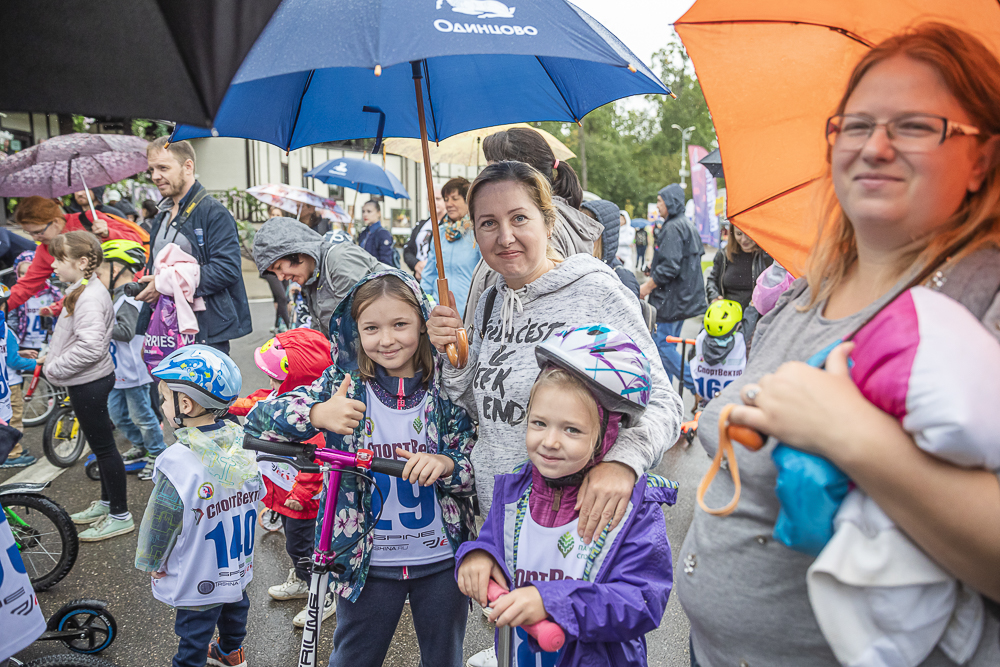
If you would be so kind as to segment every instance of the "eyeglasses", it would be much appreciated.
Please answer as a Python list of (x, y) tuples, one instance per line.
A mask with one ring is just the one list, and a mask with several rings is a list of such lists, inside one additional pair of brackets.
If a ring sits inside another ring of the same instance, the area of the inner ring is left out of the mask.
[(43, 236), (51, 225), (52, 225), (56, 222), (52, 221), (45, 225), (42, 229), (33, 231), (24, 230), (28, 235), (34, 238), (39, 238)]
[(835, 115), (828, 119), (826, 127), (826, 137), (829, 145), (840, 150), (851, 151), (860, 150), (872, 135), (877, 127), (884, 126), (888, 137), (894, 148), (902, 152), (917, 153), (931, 151), (953, 135), (980, 135), (980, 130), (975, 127), (959, 123), (938, 115), (917, 113), (903, 114), (883, 123), (876, 122), (874, 118), (861, 114), (849, 114)]

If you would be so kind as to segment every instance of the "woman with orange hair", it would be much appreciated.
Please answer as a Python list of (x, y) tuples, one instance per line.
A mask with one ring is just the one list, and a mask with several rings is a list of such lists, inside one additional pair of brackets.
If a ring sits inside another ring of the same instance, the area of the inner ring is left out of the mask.
[[(685, 574), (677, 579), (677, 591), (691, 623), (692, 664), (832, 667), (841, 664), (821, 631), (807, 593), (807, 574), (814, 557), (788, 548), (772, 537), (780, 509), (775, 487), (778, 470), (770, 454), (774, 440), (829, 460), (880, 507), (901, 533), (959, 583), (961, 594), (975, 599), (978, 613), (953, 621), (966, 629), (962, 646), (941, 642), (922, 655), (910, 655), (906, 664), (923, 667), (1000, 665), (999, 625), (994, 601), (1000, 600), (1000, 494), (998, 471), (960, 467), (923, 451), (898, 419), (870, 403), (856, 385), (847, 366), (852, 344), (836, 344), (853, 335), (909, 287), (921, 283), (961, 302), (997, 336), (996, 315), (990, 308), (1000, 284), (1000, 139), (1000, 62), (975, 36), (933, 22), (887, 40), (872, 49), (855, 69), (837, 110), (827, 125), (829, 203), (806, 273), (759, 323), (746, 371), (706, 407), (702, 423), (716, 423), (724, 405), (737, 402), (729, 421), (774, 436), (763, 454), (736, 447), (743, 498), (728, 517), (697, 511), (677, 561)], [(707, 489), (705, 504), (719, 508), (733, 496), (734, 485), (727, 475)], [(698, 432), (710, 455), (720, 446), (714, 428)], [(803, 363), (830, 347), (824, 371)], [(1000, 368), (982, 367), (974, 371), (1000, 377)], [(857, 616), (857, 632), (890, 631), (865, 627)], [(893, 572), (906, 564), (892, 561)], [(875, 659), (863, 665), (889, 664)]]
[(8, 310), (17, 308), (44, 287), (46, 281), (52, 274), (53, 258), (49, 250), (49, 244), (57, 236), (66, 232), (82, 230), (92, 232), (102, 242), (113, 239), (121, 239), (142, 242), (140, 236), (126, 225), (98, 212), (95, 222), (82, 222), (80, 213), (66, 215), (56, 201), (33, 195), (20, 202), (15, 213), (15, 220), (21, 227), (39, 246), (34, 258), (26, 273), (11, 290), (11, 294), (7, 302)]

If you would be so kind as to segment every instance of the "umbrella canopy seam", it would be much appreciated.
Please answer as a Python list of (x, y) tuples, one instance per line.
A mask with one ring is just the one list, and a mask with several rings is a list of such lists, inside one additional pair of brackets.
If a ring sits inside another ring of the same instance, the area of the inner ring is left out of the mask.
[(575, 120), (573, 121), (579, 124), (580, 120), (566, 98), (563, 92), (556, 83), (551, 74), (541, 60), (536, 54), (535, 58), (539, 65), (545, 73), (559, 94), (569, 114)]
[(689, 26), (708, 25), (733, 25), (772, 24), (805, 25), (829, 29), (861, 44), (869, 48), (874, 48), (874, 43), (854, 33), (843, 28), (822, 23), (796, 20), (765, 20), (736, 19), (732, 20), (708, 21), (686, 21), (678, 20), (673, 25), (685, 25)]
[(295, 132), (300, 115), (303, 101), (308, 92), (310, 86), (315, 73), (315, 69), (310, 70), (305, 82), (302, 93), (300, 94), (295, 116), (293, 120), (288, 142), (285, 148), (287, 154), (289, 151)]
[(436, 145), (440, 142), (440, 134), (435, 115), (433, 101), (431, 95), (431, 84), (430, 79), (429, 66), (426, 59), (421, 59), (421, 67), (426, 84), (426, 89), (428, 104), (428, 108), (430, 112), (434, 134), (434, 139)]
[(729, 219), (733, 219), (740, 215), (750, 212), (773, 201), (802, 189), (820, 180), (823, 177), (816, 177), (800, 184), (769, 197), (737, 212), (728, 214)]

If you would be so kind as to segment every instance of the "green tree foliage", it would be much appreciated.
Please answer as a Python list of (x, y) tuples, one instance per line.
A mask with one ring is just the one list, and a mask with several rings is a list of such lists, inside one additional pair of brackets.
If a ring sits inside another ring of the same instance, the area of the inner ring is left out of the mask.
[[(645, 216), (647, 203), (654, 203), (658, 191), (667, 184), (678, 182), (681, 163), (681, 134), (671, 126), (676, 124), (683, 128), (695, 126), (689, 142), (712, 150), (716, 138), (711, 116), (689, 58), (680, 41), (674, 36), (668, 44), (654, 55), (654, 71), (659, 71), (664, 82), (677, 96), (676, 100), (666, 96), (648, 95), (645, 104), (640, 106), (611, 103), (593, 111), (584, 118), (589, 190), (635, 215)], [(579, 153), (579, 126), (565, 123), (543, 122), (534, 124), (561, 139), (574, 153)], [(579, 157), (568, 161), (579, 174), (581, 169)], [(690, 197), (690, 178), (687, 192)]]

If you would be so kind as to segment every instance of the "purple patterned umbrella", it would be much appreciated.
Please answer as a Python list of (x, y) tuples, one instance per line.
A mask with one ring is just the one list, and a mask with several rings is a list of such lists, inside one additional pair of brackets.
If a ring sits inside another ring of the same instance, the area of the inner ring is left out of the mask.
[(137, 137), (124, 135), (75, 133), (53, 137), (0, 161), (0, 197), (23, 197), (35, 195), (52, 198), (86, 189), (110, 184), (147, 170), (146, 141)]

